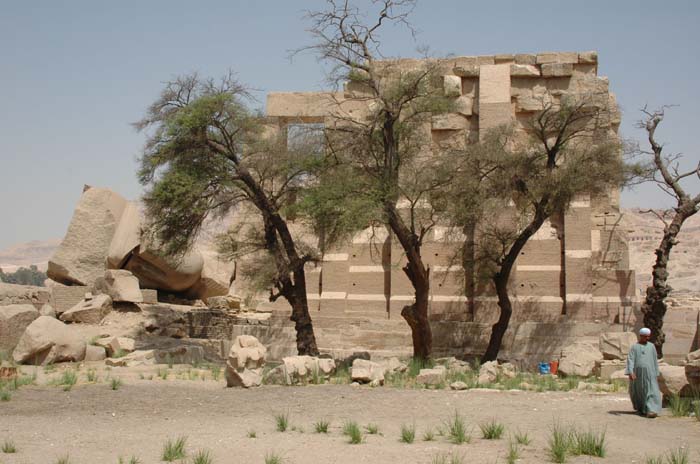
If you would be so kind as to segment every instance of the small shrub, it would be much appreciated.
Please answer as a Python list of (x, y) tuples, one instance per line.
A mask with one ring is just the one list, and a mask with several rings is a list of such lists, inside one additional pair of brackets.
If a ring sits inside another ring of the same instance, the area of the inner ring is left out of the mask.
[(598, 457), (604, 457), (606, 452), (605, 439), (605, 430), (599, 433), (589, 430), (584, 432), (578, 431), (573, 431), (572, 442), (572, 453), (578, 455), (586, 455)]
[(208, 450), (201, 450), (197, 452), (196, 452), (192, 458), (192, 464), (212, 464), (213, 460)]
[(669, 451), (666, 457), (668, 464), (689, 464), (689, 457), (688, 448), (680, 447), (673, 450)]
[(530, 444), (532, 440), (527, 432), (521, 432), (519, 429), (518, 431), (514, 433), (514, 437), (517, 443), (521, 445), (528, 445)]
[(509, 441), (508, 447), (508, 451), (506, 456), (506, 460), (507, 464), (515, 464), (520, 457), (520, 450), (518, 442)]
[(127, 355), (129, 353), (123, 349), (119, 348), (116, 352), (113, 353), (111, 357), (114, 358), (121, 358)]
[(361, 443), (363, 438), (362, 433), (358, 425), (355, 421), (345, 421), (343, 428), (343, 434), (347, 436), (350, 444), (357, 444)]
[(217, 365), (215, 365), (211, 367), (212, 380), (213, 379), (214, 381), (218, 381), (220, 377), (221, 371), (221, 367)]
[(694, 415), (697, 421), (700, 421), (700, 397), (693, 402), (693, 407)]
[(2, 452), (6, 454), (9, 454), (16, 453), (16, 448), (14, 442), (13, 442), (9, 440), (5, 440), (1, 448)]
[(9, 391), (5, 390), (1, 390), (0, 393), (0, 401), (6, 401), (4, 402), (10, 401), (11, 397), (11, 395)]
[(282, 460), (281, 456), (275, 453), (266, 453), (265, 456), (265, 464), (282, 464)]
[(379, 426), (376, 424), (372, 423), (370, 424), (369, 424), (365, 427), (367, 434), (374, 435), (380, 434), (379, 433)]
[(116, 391), (117, 390), (121, 387), (122, 383), (122, 381), (118, 378), (112, 378), (110, 382), (110, 387), (111, 389)]
[(167, 354), (166, 361), (168, 368), (172, 368), (173, 366), (173, 358), (171, 354)]
[(669, 399), (669, 408), (671, 411), (673, 417), (683, 417), (688, 416), (691, 410), (691, 402), (689, 398), (682, 398), (677, 394), (673, 394)]
[(415, 424), (410, 425), (402, 424), (401, 427), (401, 432), (400, 441), (404, 443), (410, 444), (414, 442), (415, 438)]
[(171, 462), (181, 459), (185, 458), (186, 456), (185, 446), (186, 442), (186, 437), (182, 436), (173, 441), (169, 439), (164, 446), (162, 456), (162, 461)]
[(464, 464), (465, 460), (463, 455), (459, 455), (454, 452), (450, 454), (438, 454), (432, 458), (431, 464)]
[(247, 437), (250, 438), (257, 438), (257, 434), (256, 431), (252, 430), (249, 430), (247, 433)]
[(56, 464), (70, 464), (70, 462), (69, 455), (65, 455), (61, 457), (56, 461)]
[(480, 424), (479, 426), (482, 433), (482, 437), (485, 439), (500, 439), (505, 429), (504, 425), (498, 422), (494, 419), (489, 422)]
[(566, 462), (566, 458), (571, 446), (571, 432), (560, 425), (562, 424), (555, 423), (552, 428), (548, 444), (548, 452), (553, 462), (558, 463), (562, 463)]
[(664, 464), (664, 459), (663, 454), (662, 456), (658, 456), (654, 457), (653, 456), (647, 457), (645, 459), (645, 464)]
[(58, 384), (62, 386), (64, 391), (68, 391), (71, 390), (72, 386), (76, 384), (77, 380), (77, 375), (75, 371), (71, 369), (64, 371), (60, 379)]
[(163, 380), (167, 380), (169, 373), (169, 369), (165, 368), (159, 368), (157, 372), (157, 375)]
[(471, 436), (467, 428), (465, 420), (456, 410), (454, 416), (454, 417), (445, 422), (448, 438), (452, 443), (456, 444), (471, 443)]
[(433, 430), (431, 429), (429, 429), (424, 432), (422, 437), (423, 439), (423, 441), (433, 441), (435, 438), (435, 434)]
[(279, 432), (284, 432), (288, 429), (289, 425), (289, 412), (285, 412), (287, 413), (280, 413), (276, 415), (275, 414), (276, 430)]
[(120, 457), (118, 459), (118, 464), (141, 464), (141, 462), (137, 457), (133, 456), (131, 456), (128, 461), (124, 460), (124, 458)]
[(93, 383), (97, 381), (97, 374), (96, 370), (91, 368), (92, 369), (88, 369), (86, 375), (88, 382), (89, 382)]
[(324, 420), (318, 420), (314, 425), (314, 429), (316, 433), (324, 433), (324, 434), (328, 433), (329, 423), (328, 421)]

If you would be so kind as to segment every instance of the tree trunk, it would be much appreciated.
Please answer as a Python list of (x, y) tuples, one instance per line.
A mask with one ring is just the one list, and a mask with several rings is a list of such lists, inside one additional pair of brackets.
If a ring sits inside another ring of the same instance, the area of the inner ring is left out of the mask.
[(500, 310), (499, 319), (492, 327), (492, 331), (488, 346), (482, 360), (484, 362), (496, 360), (501, 347), (503, 337), (508, 327), (512, 312), (512, 307), (507, 290), (509, 270), (506, 274), (498, 273), (492, 278), (495, 285), (498, 298), (498, 305)]
[(651, 330), (651, 336), (650, 340), (656, 348), (658, 357), (663, 358), (663, 345), (665, 341), (665, 335), (663, 331), (663, 322), (667, 307), (665, 300), (672, 290), (667, 281), (669, 276), (667, 268), (671, 250), (677, 242), (676, 238), (684, 221), (695, 212), (695, 208), (678, 208), (672, 221), (664, 230), (664, 234), (661, 243), (655, 251), (656, 258), (652, 274), (652, 284), (647, 288), (645, 300), (642, 307), (644, 326)]
[[(428, 318), (429, 278), (427, 273), (421, 273), (422, 276), (414, 280), (415, 296), (416, 301), (412, 304), (403, 307), (401, 314), (411, 328), (414, 354), (414, 358), (421, 360), (428, 360), (432, 353), (432, 334)], [(408, 274), (407, 268), (403, 270)]]
[[(318, 356), (319, 354), (314, 333), (312, 321), (308, 309), (308, 304), (305, 293), (303, 296), (296, 296), (288, 300), (292, 306), (292, 314), (290, 318), (295, 324), (297, 351), (299, 355)], [(295, 293), (298, 291), (295, 288)]]

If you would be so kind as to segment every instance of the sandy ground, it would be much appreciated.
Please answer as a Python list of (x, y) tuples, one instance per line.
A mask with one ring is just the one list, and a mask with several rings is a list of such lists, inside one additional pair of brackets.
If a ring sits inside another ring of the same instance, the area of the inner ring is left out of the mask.
[[(529, 446), (524, 446), (520, 463), (549, 462), (546, 449), (551, 426), (555, 421), (607, 431), (608, 456), (603, 459), (582, 456), (568, 459), (572, 463), (604, 462), (615, 463), (643, 463), (646, 455), (656, 455), (681, 445), (690, 447), (690, 462), (700, 463), (700, 422), (692, 418), (673, 418), (665, 411), (661, 417), (651, 420), (632, 415), (626, 394), (612, 394), (471, 390), (460, 392), (445, 390), (408, 390), (330, 385), (295, 387), (267, 386), (249, 390), (225, 388), (223, 380), (182, 380), (173, 375), (166, 381), (157, 377), (155, 367), (151, 366), (140, 371), (114, 369), (105, 374), (121, 378), (124, 383), (116, 392), (105, 379), (95, 384), (78, 384), (68, 392), (59, 387), (42, 385), (41, 372), (38, 386), (26, 386), (14, 392), (10, 402), (0, 402), (0, 442), (10, 438), (17, 447), (17, 454), (0, 454), (0, 464), (55, 463), (59, 457), (69, 454), (71, 463), (117, 463), (118, 457), (137, 456), (142, 463), (159, 463), (163, 445), (167, 439), (185, 435), (189, 454), (201, 449), (211, 450), (214, 463), (264, 463), (266, 453), (278, 453), (285, 463), (431, 463), (436, 455), (454, 452), (464, 456), (464, 463), (505, 463), (508, 439), (489, 440), (481, 439), (478, 424), (495, 418), (506, 426), (506, 432), (527, 431), (533, 440)], [(421, 439), (425, 430), (438, 427), (456, 411), (465, 416), (472, 428), (473, 442), (455, 446), (439, 435), (432, 443)], [(344, 420), (356, 420), (360, 425), (379, 424), (381, 435), (366, 435), (364, 443), (357, 445), (348, 444), (341, 431)], [(295, 430), (282, 433), (275, 430), (274, 414), (288, 411)], [(399, 442), (401, 424), (416, 425), (416, 443), (406, 444)], [(330, 420), (331, 426), (329, 435), (313, 433), (313, 423), (320, 419)], [(257, 438), (248, 438), (249, 431), (255, 431)]]

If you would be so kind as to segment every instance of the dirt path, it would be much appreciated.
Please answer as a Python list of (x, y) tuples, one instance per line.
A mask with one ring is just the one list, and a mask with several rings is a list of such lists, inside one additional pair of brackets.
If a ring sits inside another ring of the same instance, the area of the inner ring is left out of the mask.
[[(142, 463), (159, 463), (163, 444), (169, 438), (185, 435), (190, 453), (200, 449), (211, 450), (215, 463), (264, 463), (266, 453), (278, 453), (286, 463), (432, 463), (435, 455), (454, 451), (465, 456), (465, 463), (504, 463), (508, 440), (483, 440), (477, 424), (493, 419), (503, 423), (508, 431), (527, 431), (534, 441), (523, 449), (521, 463), (548, 462), (546, 449), (549, 430), (555, 420), (607, 431), (608, 456), (604, 459), (585, 457), (570, 458), (569, 462), (643, 463), (645, 455), (658, 454), (680, 445), (691, 445), (691, 462), (700, 463), (700, 423), (694, 419), (680, 419), (664, 416), (652, 421), (629, 414), (630, 405), (625, 394), (503, 392), (476, 390), (457, 392), (442, 390), (404, 390), (333, 385), (294, 387), (268, 386), (250, 390), (223, 389), (223, 382), (174, 380), (132, 380), (114, 392), (106, 383), (76, 386), (68, 393), (57, 387), (29, 386), (16, 391), (10, 401), (0, 403), (0, 442), (10, 438), (17, 446), (18, 454), (0, 454), (0, 464), (53, 463), (61, 456), (69, 454), (71, 463), (117, 463), (118, 457), (137, 456)], [(441, 436), (428, 443), (421, 439), (425, 430), (437, 428), (457, 410), (464, 415), (472, 428), (474, 438), (471, 444), (453, 445)], [(343, 421), (351, 419), (362, 425), (377, 423), (382, 435), (368, 435), (361, 445), (349, 445), (341, 432)], [(282, 433), (275, 431), (274, 414), (290, 412), (290, 424), (299, 430)], [(399, 442), (400, 426), (416, 424), (416, 441), (412, 445)], [(314, 434), (313, 423), (320, 419), (330, 420), (331, 428), (329, 435)], [(249, 431), (255, 431), (257, 438), (248, 438)]]

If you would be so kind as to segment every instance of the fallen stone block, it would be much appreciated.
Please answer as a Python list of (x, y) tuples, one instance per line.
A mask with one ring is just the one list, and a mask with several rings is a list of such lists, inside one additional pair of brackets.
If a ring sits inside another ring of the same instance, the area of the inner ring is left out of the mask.
[(282, 364), (271, 371), (269, 375), (265, 378), (266, 383), (275, 383), (289, 385), (311, 383), (315, 383), (328, 378), (335, 371), (336, 365), (333, 359), (322, 358), (307, 356), (290, 356), (282, 359)]
[(603, 361), (603, 355), (597, 347), (585, 342), (577, 342), (568, 346), (562, 350), (558, 368), (558, 372), (564, 376), (574, 376), (587, 377), (592, 375), (594, 370), (596, 361)]
[(40, 316), (39, 312), (32, 304), (14, 304), (16, 305), (0, 306), (0, 351), (11, 352), (15, 347), (29, 325)]
[(516, 64), (512, 64), (510, 68), (510, 72), (511, 76), (520, 77), (541, 77), (541, 72), (536, 66), (530, 65)]
[(257, 338), (249, 335), (242, 335), (235, 338), (230, 349), (226, 365), (225, 376), (228, 387), (240, 386), (246, 388), (258, 386), (262, 385), (262, 374), (266, 359), (267, 350), (265, 346), (261, 344)]
[(450, 389), (459, 391), (468, 389), (468, 385), (466, 383), (459, 381), (457, 381), (450, 384)]
[(94, 285), (95, 292), (109, 295), (114, 302), (124, 302), (139, 303), (143, 302), (143, 296), (139, 286), (139, 281), (129, 270), (106, 270), (103, 277), (97, 279)]
[(478, 383), (481, 385), (496, 382), (499, 372), (498, 365), (497, 361), (484, 362), (480, 367), (478, 379)]
[(106, 352), (105, 348), (100, 346), (94, 345), (87, 345), (85, 355), (84, 361), (101, 361), (106, 359)]
[(37, 309), (49, 301), (51, 289), (45, 287), (29, 286), (23, 285), (11, 284), (0, 282), (0, 306), (5, 306), (19, 304), (32, 304)]
[(594, 375), (598, 376), (602, 380), (609, 380), (614, 373), (620, 370), (624, 370), (625, 366), (625, 362), (620, 360), (601, 360), (595, 362)]
[(355, 359), (352, 364), (351, 373), (351, 380), (363, 383), (368, 383), (374, 380), (378, 380), (382, 385), (384, 381), (385, 370), (383, 366), (377, 363), (368, 360), (360, 359)]
[(153, 365), (156, 363), (154, 350), (137, 350), (122, 357), (116, 358), (108, 358), (104, 361), (106, 365), (116, 367), (133, 367), (141, 365)]
[(107, 349), (110, 356), (114, 356), (114, 354), (120, 353), (129, 353), (135, 351), (135, 340), (131, 338), (127, 337), (113, 337), (109, 342)]
[(685, 374), (685, 369), (683, 366), (661, 365), (659, 367), (660, 375), (658, 379), (659, 388), (664, 396), (668, 396), (679, 395), (685, 386), (686, 387), (689, 383)]
[(631, 332), (605, 332), (600, 335), (599, 340), (599, 349), (603, 355), (604, 359), (609, 360), (626, 360), (628, 354), (631, 348), (637, 341), (637, 336)]
[(104, 317), (112, 310), (112, 299), (107, 295), (101, 294), (93, 297), (88, 297), (67, 311), (60, 315), (60, 319), (65, 322), (99, 324)]
[(40, 316), (29, 325), (20, 339), (13, 352), (13, 359), (18, 363), (38, 365), (45, 365), (58, 362), (76, 362), (81, 361), (85, 358), (86, 345), (85, 341), (67, 325), (54, 318), (46, 316)]
[(426, 385), (437, 385), (445, 381), (447, 369), (443, 366), (438, 366), (431, 369), (421, 369), (418, 374), (416, 378), (416, 383)]

